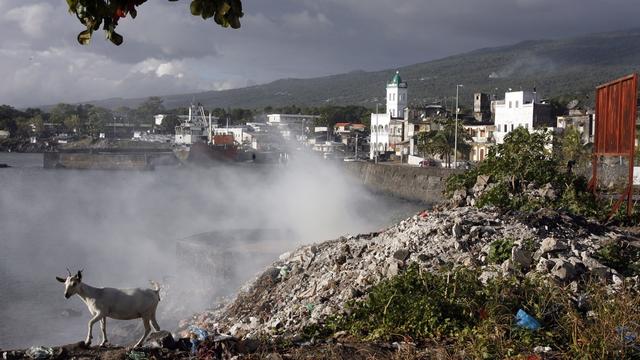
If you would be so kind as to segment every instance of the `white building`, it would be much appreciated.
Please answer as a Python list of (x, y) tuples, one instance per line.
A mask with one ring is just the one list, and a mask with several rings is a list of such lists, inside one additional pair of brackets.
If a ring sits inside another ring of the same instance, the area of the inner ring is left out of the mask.
[(267, 114), (268, 123), (272, 125), (289, 124), (302, 124), (304, 123), (308, 125), (311, 124), (315, 120), (320, 118), (320, 116), (316, 115), (287, 114)]
[(267, 123), (257, 122), (247, 122), (246, 124), (248, 132), (249, 131), (258, 132), (262, 132), (267, 131)]
[(391, 134), (392, 121), (397, 122), (398, 119), (404, 119), (408, 101), (407, 96), (408, 94), (407, 83), (403, 82), (398, 71), (387, 85), (386, 90), (386, 113), (382, 114), (371, 114), (370, 154), (370, 159), (374, 159), (376, 154), (384, 153), (393, 149), (394, 141), (393, 133)]
[(504, 100), (494, 101), (495, 115), (495, 125), (496, 129), (494, 137), (497, 144), (502, 144), (506, 135), (518, 127), (524, 127), (530, 131), (541, 128), (555, 127), (555, 122), (551, 115), (551, 108), (549, 104), (541, 103), (539, 98), (536, 92), (521, 91), (515, 92), (506, 92)]
[(402, 81), (398, 71), (396, 73), (392, 79), (387, 85), (386, 109), (391, 118), (404, 118), (404, 112), (407, 107), (408, 100), (407, 99), (408, 92), (407, 83)]
[(233, 135), (234, 141), (239, 144), (242, 144), (244, 140), (244, 132), (246, 132), (246, 128), (241, 126), (237, 126), (233, 127), (217, 128), (212, 129), (213, 133), (213, 135)]

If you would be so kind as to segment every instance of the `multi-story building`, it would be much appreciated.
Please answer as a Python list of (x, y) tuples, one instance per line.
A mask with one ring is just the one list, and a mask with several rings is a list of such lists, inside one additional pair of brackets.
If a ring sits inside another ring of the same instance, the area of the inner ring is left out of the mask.
[(374, 159), (376, 154), (385, 153), (395, 149), (395, 144), (403, 141), (403, 133), (402, 122), (404, 119), (408, 101), (408, 90), (407, 83), (403, 82), (398, 71), (387, 85), (386, 90), (386, 113), (382, 114), (371, 114), (370, 158)]
[(469, 156), (469, 160), (477, 162), (484, 160), (488, 153), (489, 149), (493, 144), (494, 139), (495, 125), (489, 121), (487, 122), (467, 123), (463, 125), (464, 129), (470, 134), (471, 138), (470, 144), (471, 148)]
[(537, 92), (521, 91), (515, 92), (506, 92), (504, 100), (494, 101), (493, 105), (495, 108), (495, 124), (496, 130), (494, 133), (495, 140), (497, 144), (503, 143), (506, 135), (518, 127), (523, 127), (531, 131), (535, 129), (547, 128), (556, 126), (556, 122), (551, 115), (551, 105), (540, 102)]
[(557, 128), (564, 129), (572, 127), (578, 130), (582, 136), (582, 142), (585, 144), (592, 143), (595, 135), (595, 124), (594, 120), (595, 116), (593, 112), (580, 109), (570, 109), (568, 115), (557, 117)]

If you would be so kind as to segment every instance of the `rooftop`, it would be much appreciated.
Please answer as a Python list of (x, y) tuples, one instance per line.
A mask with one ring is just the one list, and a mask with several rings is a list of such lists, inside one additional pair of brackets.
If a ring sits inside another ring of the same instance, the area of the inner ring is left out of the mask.
[(388, 84), (390, 86), (406, 87), (406, 82), (403, 82), (402, 79), (399, 74), (399, 71), (396, 71), (396, 73)]

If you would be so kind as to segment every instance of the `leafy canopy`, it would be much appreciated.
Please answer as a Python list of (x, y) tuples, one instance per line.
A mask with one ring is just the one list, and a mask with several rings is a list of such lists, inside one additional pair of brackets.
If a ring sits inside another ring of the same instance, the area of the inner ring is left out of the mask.
[[(102, 26), (107, 38), (116, 45), (122, 44), (124, 38), (115, 31), (120, 18), (124, 18), (129, 14), (134, 19), (137, 15), (137, 8), (147, 0), (67, 0), (69, 11), (74, 14), (86, 29), (79, 33), (77, 39), (80, 44), (84, 45), (89, 44), (93, 33)], [(243, 16), (241, 0), (192, 0), (190, 6), (191, 15), (200, 16), (204, 19), (213, 18), (216, 23), (225, 28), (230, 27), (237, 29), (241, 27), (239, 19)], [(178, 0), (168, 0), (174, 2)]]

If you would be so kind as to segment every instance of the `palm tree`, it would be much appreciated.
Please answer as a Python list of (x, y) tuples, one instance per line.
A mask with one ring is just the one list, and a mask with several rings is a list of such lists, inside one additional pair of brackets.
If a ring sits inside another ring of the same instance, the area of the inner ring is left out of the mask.
[[(417, 134), (417, 142), (419, 151), (424, 155), (428, 155), (432, 156), (439, 155), (446, 163), (449, 168), (451, 164), (451, 160), (455, 147), (455, 122), (449, 119), (445, 119), (434, 122), (439, 126), (438, 130), (434, 130)], [(468, 154), (471, 147), (467, 142), (472, 138), (464, 129), (460, 121), (458, 124), (458, 154)], [(458, 157), (463, 159), (463, 156)]]

